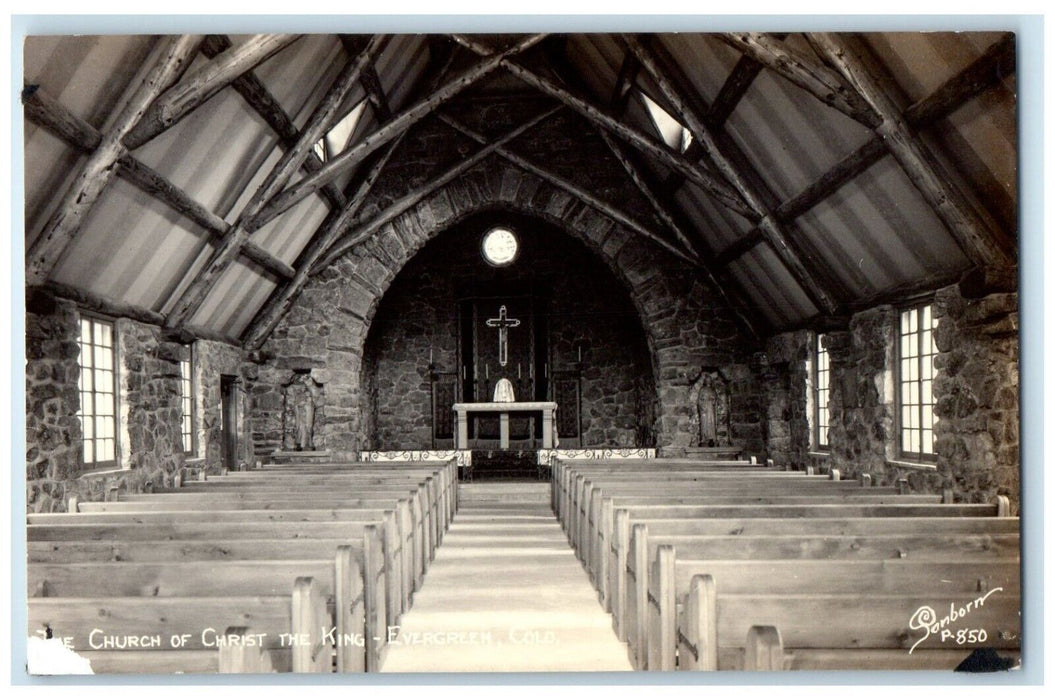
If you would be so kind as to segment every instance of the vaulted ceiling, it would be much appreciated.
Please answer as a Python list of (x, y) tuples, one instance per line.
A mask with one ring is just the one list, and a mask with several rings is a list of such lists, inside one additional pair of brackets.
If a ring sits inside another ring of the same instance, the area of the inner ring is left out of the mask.
[[(979, 272), (1013, 278), (1017, 257), (1016, 50), (1010, 33), (907, 33), (872, 34), (466, 35), (41, 36), (27, 38), (24, 51), (26, 283), (186, 334), (258, 342), (317, 265), (350, 246), (350, 237), (371, 227), (360, 210), (406, 131), (424, 120), (441, 119), (482, 146), (476, 157), (524, 167), (502, 145), (516, 141), (469, 132), (446, 111), (469, 91), (511, 98), (541, 94), (597, 131), (652, 211), (651, 224), (637, 230), (696, 267), (756, 329), (771, 333), (946, 284)], [(563, 180), (572, 195), (634, 224), (617, 202), (581, 190)]]

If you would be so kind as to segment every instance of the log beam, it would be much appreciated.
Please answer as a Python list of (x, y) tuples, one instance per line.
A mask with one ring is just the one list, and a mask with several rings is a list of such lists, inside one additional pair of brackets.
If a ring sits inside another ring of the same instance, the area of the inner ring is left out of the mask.
[(631, 50), (656, 83), (667, 100), (676, 111), (715, 167), (755, 212), (755, 218), (759, 220), (758, 227), (785, 266), (799, 284), (803, 291), (820, 310), (832, 312), (837, 308), (837, 301), (827, 289), (827, 285), (804, 262), (798, 249), (774, 214), (766, 205), (760, 192), (756, 191), (749, 178), (752, 174), (744, 171), (744, 166), (735, 164), (721, 149), (716, 137), (674, 87), (659, 66), (655, 55), (633, 35), (625, 35), (624, 39)]
[(725, 123), (762, 69), (763, 65), (748, 56), (742, 55), (726, 79), (704, 119), (713, 130), (723, 129)]
[(537, 34), (528, 37), (502, 52), (482, 60), (394, 118), (389, 122), (330, 160), (318, 173), (305, 178), (274, 196), (252, 221), (252, 225), (258, 228), (274, 217), (288, 209), (364, 159), (393, 138), (434, 111), (443, 104), (497, 69), (504, 59), (526, 50), (545, 38), (546, 34)]
[(144, 116), (142, 121), (124, 139), (125, 146), (131, 151), (143, 145), (173, 126), (184, 117), (239, 77), (296, 40), (300, 35), (286, 34), (265, 34), (252, 37), (234, 51), (224, 53), (217, 59), (188, 76), (161, 95)]
[(1016, 48), (1015, 35), (1009, 33), (989, 47), (984, 53), (926, 97), (913, 104), (905, 110), (905, 117), (911, 126), (919, 128), (953, 112), (966, 102), (1016, 72)]
[[(681, 154), (671, 150), (666, 145), (630, 127), (584, 97), (577, 95), (511, 60), (502, 59), (502, 67), (524, 82), (581, 114), (589, 121), (618, 136), (632, 145), (678, 171), (713, 195), (726, 206), (751, 220), (755, 220), (754, 212), (743, 201), (738, 194), (717, 177), (707, 172)], [(488, 48), (463, 35), (452, 35), (453, 39), (482, 55), (488, 55)]]
[(331, 125), (344, 98), (358, 82), (363, 68), (379, 53), (387, 37), (379, 34), (372, 39), (359, 57), (348, 62), (312, 113), (295, 146), (285, 152), (258, 188), (227, 235), (205, 265), (175, 303), (170, 312), (167, 325), (172, 326), (182, 325), (191, 317), (243, 247), (254, 228), (251, 224), (253, 217), (257, 215), (271, 197), (278, 192), (299, 169), (319, 139)]
[[(504, 147), (494, 148), (496, 154), (520, 168), (570, 194), (581, 202), (598, 211), (632, 231), (649, 239), (677, 257), (696, 266), (697, 258), (690, 246), (688, 251), (672, 244), (659, 234), (610, 203), (603, 200), (575, 184), (515, 153)], [(473, 131), (449, 116), (441, 114), (439, 119), (452, 128), (480, 144), (487, 145), (487, 138)]]
[(287, 311), (299, 292), (310, 277), (313, 268), (319, 259), (343, 232), (352, 218), (358, 213), (374, 185), (402, 140), (402, 134), (391, 141), (387, 149), (376, 159), (358, 185), (355, 192), (348, 200), (347, 206), (338, 212), (331, 212), (313, 236), (305, 250), (298, 259), (298, 267), (288, 283), (269, 299), (256, 315), (243, 335), (245, 347), (250, 350), (258, 350)]
[(637, 75), (641, 66), (631, 52), (627, 51), (624, 56), (609, 103), (611, 112), (616, 118), (622, 118), (627, 109)]
[[(80, 308), (114, 318), (126, 318), (142, 323), (160, 327), (164, 322), (164, 316), (158, 312), (54, 281), (48, 281), (40, 285), (34, 285), (26, 287), (27, 308), (41, 305), (41, 298), (58, 298), (73, 302)], [(212, 340), (240, 347), (238, 342), (225, 334), (194, 326), (166, 330), (166, 338), (185, 344), (198, 340)]]
[(942, 165), (914, 133), (892, 97), (886, 90), (866, 69), (861, 59), (854, 51), (844, 37), (834, 34), (820, 33), (808, 35), (811, 43), (846, 79), (881, 118), (877, 131), (909, 179), (939, 217), (972, 263), (980, 267), (1010, 268), (1016, 264), (1013, 242), (986, 216), (983, 209), (975, 207), (952, 181)]
[(371, 104), (379, 123), (386, 123), (392, 119), (393, 115), (390, 105), (374, 65), (369, 65), (364, 71), (361, 80), (363, 85), (367, 92)]
[(693, 251), (695, 263), (703, 272), (709, 284), (722, 301), (737, 317), (749, 333), (757, 340), (761, 340), (762, 336), (756, 324), (742, 310), (746, 305), (734, 302), (730, 295), (732, 284), (726, 279), (719, 279), (719, 270), (705, 257), (700, 257), (684, 230), (679, 224), (673, 212), (661, 201), (648, 182), (646, 174), (640, 171), (633, 162), (629, 154), (617, 143), (613, 137), (603, 130), (598, 132), (641, 193), (647, 198), (657, 215), (675, 234), (686, 248)]
[(425, 198), (446, 185), (491, 155), (499, 148), (550, 118), (562, 108), (556, 107), (544, 112), (492, 142), (484, 146), (471, 156), (465, 158), (442, 174), (433, 178), (395, 201), (371, 220), (366, 222), (359, 222), (355, 229), (332, 245), (322, 260), (313, 267), (312, 274), (322, 270), (339, 257), (370, 237), (379, 229), (399, 216)]
[[(260, 348), (296, 299), (319, 259), (345, 230), (348, 224), (357, 214), (407, 132), (405, 131), (390, 142), (384, 151), (375, 157), (363, 175), (348, 185), (347, 194), (347, 204), (338, 212), (331, 212), (315, 232), (296, 260), (297, 274), (286, 284), (275, 289), (265, 304), (257, 313), (243, 334), (245, 346), (255, 351)], [(430, 44), (430, 61), (427, 73), (431, 76), (425, 84), (425, 94), (431, 93), (447, 73), (454, 56), (449, 43), (445, 42), (441, 45)], [(342, 37), (347, 50), (351, 43)]]
[(844, 85), (838, 74), (804, 54), (787, 46), (785, 42), (764, 33), (750, 32), (720, 34), (725, 42), (745, 55), (775, 71), (825, 104), (836, 109), (871, 129), (877, 128), (880, 120), (871, 105), (861, 99), (854, 90)]
[[(142, 191), (198, 225), (211, 234), (222, 238), (228, 234), (230, 226), (223, 218), (210, 211), (162, 175), (129, 154), (125, 154), (118, 161), (118, 175)], [(41, 89), (24, 90), (23, 103), (26, 117), (36, 124), (47, 129), (71, 146), (84, 153), (91, 153), (102, 142), (102, 135), (89, 124), (68, 110)], [(242, 253), (272, 274), (287, 279), (292, 276), (290, 266), (249, 241)]]
[[(954, 112), (967, 102), (984, 92), (1015, 70), (1014, 35), (1009, 35), (988, 48), (985, 53), (961, 71), (947, 80), (933, 92), (905, 109), (905, 117), (911, 127), (917, 130), (923, 129)], [(864, 172), (888, 153), (882, 138), (876, 135), (853, 152), (835, 164), (819, 178), (797, 194), (779, 205), (774, 212), (783, 223), (796, 219), (833, 194), (858, 175)], [(763, 240), (755, 228), (718, 255), (719, 265), (726, 265)]]
[[(294, 147), (300, 135), (299, 131), (284, 109), (253, 71), (248, 71), (231, 82), (231, 86), (266, 123), (279, 138), (285, 149)], [(213, 58), (230, 48), (232, 42), (224, 35), (209, 35), (201, 47), (203, 52), (207, 57)], [(322, 189), (322, 194), (328, 201), (332, 207), (342, 207), (345, 203), (343, 195), (336, 186), (329, 185)], [(317, 172), (324, 164), (313, 151), (304, 161), (303, 168), (309, 173)]]
[(199, 34), (160, 39), (154, 65), (119, 113), (113, 125), (104, 135), (68, 189), (54, 215), (50, 218), (41, 234), (27, 253), (26, 270), (26, 284), (40, 284), (46, 280), (68, 246), (78, 233), (84, 220), (116, 173), (118, 160), (128, 152), (122, 141), (136, 126), (153, 101), (184, 71), (196, 52), (203, 38)]

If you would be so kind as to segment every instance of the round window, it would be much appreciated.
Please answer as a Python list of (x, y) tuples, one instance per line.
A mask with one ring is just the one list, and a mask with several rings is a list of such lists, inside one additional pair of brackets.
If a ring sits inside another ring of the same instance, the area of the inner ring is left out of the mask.
[(484, 236), (482, 244), (482, 253), (487, 262), (495, 266), (505, 266), (511, 264), (517, 257), (519, 245), (516, 237), (513, 232), (505, 228), (496, 228), (491, 230)]

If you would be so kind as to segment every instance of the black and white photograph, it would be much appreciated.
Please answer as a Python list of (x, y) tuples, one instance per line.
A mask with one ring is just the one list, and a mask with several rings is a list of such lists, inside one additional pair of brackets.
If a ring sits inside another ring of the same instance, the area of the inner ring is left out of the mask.
[(750, 28), (697, 21), (667, 32), (623, 21), (615, 31), (552, 31), (545, 21), (493, 33), (450, 17), (438, 31), (363, 32), (350, 20), (316, 31), (250, 32), (230, 17), (204, 31), (30, 32), (12, 45), (22, 62), (12, 112), (21, 125), (18, 275), (24, 275), (24, 358), (13, 356), (25, 405), (11, 432), (24, 435), (25, 501), (14, 505), (25, 549), (24, 620), (16, 620), (27, 674), (37, 681), (69, 674), (184, 676), (204, 674), (581, 674), (691, 671), (678, 681), (764, 670), (775, 684), (800, 672), (927, 671), (1020, 675), (1034, 651), (1023, 642), (1024, 474), (1027, 470), (1021, 363), (1021, 37), (1010, 19), (886, 31), (800, 21), (780, 31), (762, 17)]

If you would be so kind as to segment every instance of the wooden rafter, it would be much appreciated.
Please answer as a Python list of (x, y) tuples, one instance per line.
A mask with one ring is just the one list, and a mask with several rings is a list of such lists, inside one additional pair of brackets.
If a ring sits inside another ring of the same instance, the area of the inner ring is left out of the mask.
[[(719, 178), (704, 170), (681, 154), (670, 150), (666, 145), (640, 132), (608, 114), (603, 108), (515, 62), (505, 58), (501, 63), (504, 68), (522, 81), (566, 105), (592, 122), (624, 139), (634, 146), (682, 173), (738, 213), (753, 220), (755, 214), (742, 200), (735, 191), (730, 188)], [(491, 50), (463, 35), (451, 35), (455, 40), (482, 55)]]
[(360, 182), (343, 210), (331, 213), (322, 223), (298, 260), (298, 267), (288, 283), (274, 294), (260, 310), (243, 335), (245, 348), (256, 351), (261, 346), (287, 311), (290, 305), (309, 278), (313, 268), (323, 254), (344, 231), (350, 222), (358, 213), (375, 183), (402, 140), (401, 135), (391, 141), (388, 148), (376, 159)]
[[(298, 141), (300, 133), (284, 109), (258, 77), (250, 70), (232, 81), (231, 86), (280, 138), (284, 148), (292, 148)], [(211, 58), (215, 57), (230, 48), (232, 42), (224, 35), (209, 35), (202, 46), (203, 53)], [(345, 203), (343, 195), (336, 186), (326, 186), (321, 193), (333, 207), (342, 207)], [(304, 160), (303, 169), (309, 173), (317, 172), (322, 166), (322, 162), (314, 152)]]
[(50, 218), (41, 234), (27, 253), (26, 268), (26, 283), (32, 285), (44, 282), (78, 232), (84, 220), (116, 173), (118, 160), (128, 152), (122, 141), (136, 125), (154, 100), (184, 71), (196, 52), (203, 37), (198, 34), (160, 39), (154, 65), (117, 116), (112, 127), (106, 132), (68, 189), (54, 215)]
[[(393, 139), (382, 153), (375, 157), (363, 176), (348, 185), (347, 205), (338, 213), (332, 211), (315, 232), (298, 257), (296, 275), (286, 284), (277, 288), (258, 312), (243, 333), (244, 345), (251, 350), (259, 349), (288, 310), (309, 278), (318, 260), (344, 231), (357, 214), (407, 132), (405, 131)], [(446, 75), (453, 60), (453, 53), (449, 49), (449, 43), (442, 46), (432, 43), (430, 47), (430, 67), (425, 71), (430, 76), (425, 86), (425, 94), (431, 93)], [(356, 50), (347, 37), (342, 37), (347, 50)]]
[[(991, 46), (977, 59), (957, 74), (951, 77), (929, 95), (905, 109), (905, 116), (912, 129), (922, 129), (947, 116), (967, 102), (985, 91), (1015, 70), (1014, 41), (1013, 35), (1009, 35)], [(842, 159), (799, 193), (781, 203), (775, 210), (778, 219), (785, 222), (798, 218), (833, 194), (844, 185), (879, 161), (888, 152), (881, 136), (875, 135), (852, 153)], [(726, 265), (763, 240), (757, 228), (753, 229), (718, 255), (718, 265)]]
[(858, 96), (853, 89), (846, 85), (838, 74), (812, 58), (786, 45), (784, 41), (765, 33), (741, 32), (720, 35), (724, 41), (739, 51), (778, 73), (822, 102), (870, 128), (875, 128), (880, 122), (873, 108)]
[(735, 189), (754, 211), (759, 228), (784, 265), (796, 280), (804, 292), (819, 309), (832, 312), (837, 308), (837, 301), (819, 275), (807, 265), (797, 246), (766, 204), (762, 195), (751, 182), (752, 173), (746, 171), (746, 163), (735, 164), (725, 153), (712, 132), (674, 87), (664, 71), (660, 69), (654, 54), (632, 34), (624, 37), (631, 50), (649, 73), (667, 100), (676, 111), (715, 167)]
[(324, 258), (314, 266), (312, 273), (322, 270), (338, 258), (369, 238), (381, 228), (414, 206), (422, 200), (448, 184), (490, 156), (498, 149), (553, 116), (561, 107), (556, 107), (546, 111), (477, 150), (474, 154), (463, 159), (443, 173), (433, 178), (399, 198), (372, 219), (365, 222), (358, 222), (355, 228), (331, 246)]
[(721, 129), (762, 69), (762, 64), (747, 56), (741, 56), (728, 76), (704, 118), (711, 129)]
[(678, 218), (665, 203), (661, 201), (649, 183), (647, 175), (634, 164), (631, 157), (613, 137), (603, 130), (598, 130), (599, 134), (622, 165), (635, 185), (651, 204), (657, 215), (694, 254), (694, 262), (703, 272), (712, 289), (716, 292), (726, 307), (732, 311), (751, 335), (758, 340), (762, 337), (756, 322), (744, 313), (742, 304), (734, 302), (733, 295), (735, 291), (736, 283), (725, 276), (705, 256), (701, 257), (678, 222)]
[[(142, 191), (203, 228), (209, 233), (221, 238), (229, 233), (230, 226), (224, 219), (208, 209), (166, 178), (128, 153), (118, 159), (118, 175)], [(23, 91), (23, 104), (26, 117), (83, 153), (91, 153), (102, 142), (102, 136), (95, 128), (68, 110), (41, 89)], [(280, 278), (290, 278), (292, 269), (289, 265), (249, 241), (242, 252), (246, 257)]]
[(1016, 48), (1015, 35), (1009, 33), (986, 49), (986, 51), (966, 67), (950, 78), (926, 97), (908, 107), (905, 111), (905, 118), (914, 128), (919, 128), (953, 112), (970, 99), (985, 91), (1006, 77), (1015, 73), (1016, 67)]
[(278, 192), (299, 169), (319, 139), (331, 125), (341, 104), (348, 93), (358, 82), (362, 70), (380, 51), (387, 38), (381, 34), (372, 38), (360, 57), (349, 61), (309, 118), (296, 145), (285, 152), (258, 188), (227, 235), (172, 308), (166, 326), (178, 326), (189, 320), (213, 287), (244, 246), (252, 230), (247, 223), (260, 211), (271, 196)]
[(286, 34), (266, 34), (252, 37), (236, 49), (222, 54), (215, 60), (189, 75), (158, 98), (134, 129), (124, 139), (125, 146), (131, 151), (143, 145), (177, 123), (184, 117), (239, 77), (297, 39), (300, 35)]
[(1013, 267), (1016, 263), (1012, 244), (998, 226), (987, 217), (983, 208), (974, 206), (950, 179), (943, 166), (915, 134), (894, 100), (887, 91), (866, 69), (862, 61), (843, 36), (821, 33), (808, 35), (811, 44), (830, 63), (835, 66), (881, 119), (877, 132), (908, 178), (934, 210), (972, 263), (980, 267), (993, 266), (999, 268)]
[(389, 102), (382, 85), (375, 66), (371, 65), (363, 72), (362, 81), (369, 97), (370, 102), (379, 122), (385, 123), (391, 120), (393, 115)]
[[(584, 204), (599, 211), (634, 232), (647, 238), (683, 260), (695, 264), (696, 258), (690, 247), (686, 250), (671, 243), (657, 232), (611, 203), (605, 201), (572, 182), (536, 164), (504, 147), (496, 147), (493, 152), (514, 165), (567, 192)], [(485, 145), (489, 142), (486, 137), (470, 129), (448, 115), (440, 114), (439, 119), (454, 129), (480, 144)]]
[(497, 69), (504, 59), (526, 50), (545, 38), (546, 34), (537, 34), (528, 37), (502, 52), (482, 60), (395, 117), (389, 122), (330, 160), (319, 172), (300, 181), (274, 196), (255, 218), (251, 225), (258, 228), (274, 217), (287, 210), (347, 170), (355, 166), (373, 152), (445, 103)]
[(611, 112), (616, 118), (620, 118), (624, 115), (629, 104), (637, 74), (641, 67), (631, 52), (625, 52), (609, 103)]

